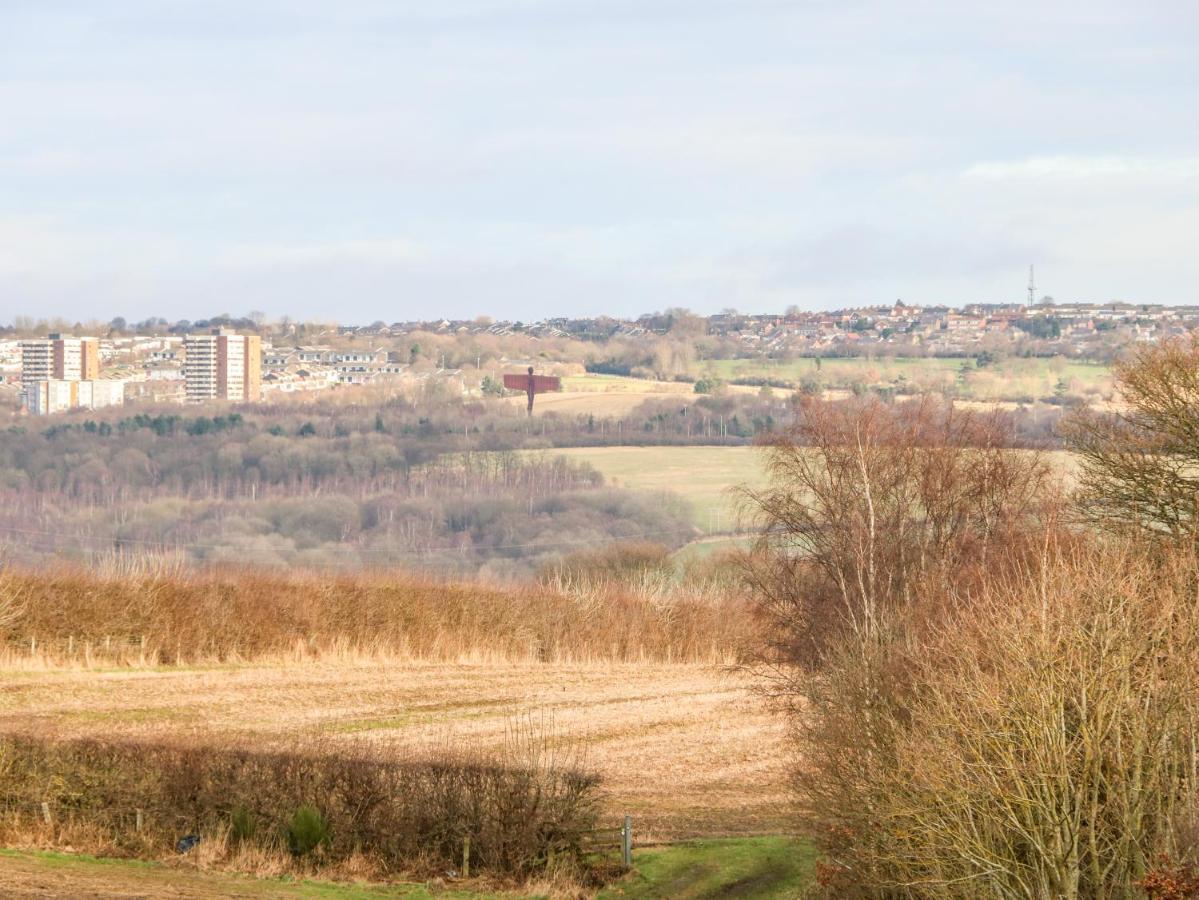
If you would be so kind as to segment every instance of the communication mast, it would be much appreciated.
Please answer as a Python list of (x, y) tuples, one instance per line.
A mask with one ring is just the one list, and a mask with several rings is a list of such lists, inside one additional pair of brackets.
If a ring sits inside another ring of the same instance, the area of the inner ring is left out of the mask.
[(1028, 294), (1028, 304), (1031, 306), (1035, 304), (1035, 292), (1036, 290), (1034, 278), (1034, 266), (1030, 265), (1029, 271)]

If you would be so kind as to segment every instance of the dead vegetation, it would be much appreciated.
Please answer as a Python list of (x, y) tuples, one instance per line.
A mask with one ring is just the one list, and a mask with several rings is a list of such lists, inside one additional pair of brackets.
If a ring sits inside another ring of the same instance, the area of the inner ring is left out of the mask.
[(1194, 540), (1199, 519), (1199, 336), (1193, 336), (1140, 347), (1114, 367), (1121, 412), (1104, 414), (1082, 411), (1067, 421), (1066, 435), (1080, 459), (1078, 508), (1087, 518), (1105, 528), (1113, 527), (1176, 540)]
[(634, 816), (640, 840), (776, 833), (791, 829), (784, 753), (784, 723), (753, 696), (745, 679), (705, 664), (621, 663), (433, 662), (354, 656), (204, 667), (108, 668), (55, 667), (8, 672), (0, 696), (0, 732), (35, 732), (61, 739), (127, 740), (155, 744), (191, 735), (207, 744), (286, 750), (297, 741), (317, 740), (324, 746), (343, 744), (352, 751), (375, 745), (421, 759), (447, 746), (504, 747), (514, 719), (529, 716), (551, 720), (556, 741), (581, 749), (588, 769), (604, 778), (603, 824), (613, 825), (626, 813)]
[(150, 742), (87, 739), (53, 740), (44, 736), (8, 734), (0, 738), (0, 825), (6, 842), (72, 845), (106, 855), (154, 857), (204, 844), (207, 856), (276, 859), (283, 869), (303, 873), (348, 866), (377, 879), (399, 874), (438, 875), (463, 867), (464, 853), (474, 873), (506, 878), (527, 878), (555, 867), (585, 878), (584, 838), (597, 821), (599, 779), (584, 769), (572, 746), (556, 744), (553, 735), (527, 720), (510, 729), (506, 741), (494, 748), (448, 747), (420, 755), (387, 746), (351, 746), (307, 739), (280, 750), (175, 739)]
[(148, 665), (353, 656), (450, 661), (479, 660), (545, 662), (640, 661), (728, 663), (754, 624), (749, 605), (740, 594), (708, 590), (697, 584), (589, 584), (586, 590), (574, 590), (568, 579), (553, 588), (542, 585), (497, 586), (423, 579), (409, 574), (283, 575), (246, 569), (105, 575), (63, 568), (56, 571), (11, 570), (0, 575), (0, 624), (10, 667), (33, 664), (105, 665), (118, 664)]
[(926, 404), (888, 407), (874, 402), (838, 409), (813, 401), (795, 438), (769, 449), (772, 487), (749, 497), (765, 525), (759, 554), (749, 564), (771, 637), (752, 662), (770, 692), (791, 711), (795, 753), (793, 775), (806, 826), (825, 851), (820, 880), (829, 897), (1060, 897), (1135, 896), (1139, 890), (1183, 883), (1198, 850), (1183, 826), (1194, 818), (1199, 738), (1199, 566), (1191, 548), (1063, 527), (1062, 499), (1036, 457), (1009, 451), (997, 421)]

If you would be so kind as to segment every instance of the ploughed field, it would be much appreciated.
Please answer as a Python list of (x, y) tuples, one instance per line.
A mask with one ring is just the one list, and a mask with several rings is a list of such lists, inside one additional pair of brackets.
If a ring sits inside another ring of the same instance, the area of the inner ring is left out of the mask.
[(44, 731), (59, 737), (85, 736), (141, 739), (183, 735), (202, 743), (240, 742), (277, 747), (296, 737), (318, 735), (335, 742), (391, 742), (413, 749), (468, 743), (501, 744), (506, 731), (529, 721), (551, 733), (555, 742), (580, 747), (585, 764), (604, 775), (605, 813), (614, 823), (623, 813), (633, 815), (641, 841), (788, 831), (783, 727), (740, 678), (702, 664), (653, 664), (422, 663), (357, 657), (341, 661), (307, 660), (294, 663), (200, 668), (16, 670), (6, 673), (0, 696), (0, 728)]

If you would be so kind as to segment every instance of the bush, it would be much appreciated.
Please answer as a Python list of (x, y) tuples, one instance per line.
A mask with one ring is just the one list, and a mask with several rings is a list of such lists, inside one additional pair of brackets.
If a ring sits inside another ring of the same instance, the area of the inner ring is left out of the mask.
[[(299, 646), (308, 654), (378, 653), (431, 660), (456, 660), (467, 654), (522, 661), (640, 660), (726, 662), (753, 626), (745, 600), (735, 595), (703, 597), (680, 595), (669, 606), (616, 590), (600, 605), (542, 585), (521, 584), (505, 588), (472, 582), (449, 582), (401, 574), (324, 577), (297, 573), (288, 576), (235, 569), (183, 574), (101, 576), (87, 571), (61, 570), (35, 573), (9, 570), (0, 574), (0, 638), (29, 652), (31, 638), (42, 660), (120, 663), (165, 663), (293, 657)], [(622, 552), (597, 553), (588, 565), (618, 569), (632, 565)], [(673, 566), (661, 549), (649, 546), (637, 567)], [(619, 503), (610, 512), (621, 514)]]
[(912, 627), (896, 622), (894, 640), (869, 644), (845, 642), (825, 667), (809, 696), (808, 719), (797, 727), (802, 768), (797, 777), (811, 826), (838, 868), (827, 881), (842, 896), (857, 891), (876, 897), (919, 883), (921, 896), (1078, 897), (1132, 896), (1159, 854), (1173, 850), (1174, 826), (1195, 794), (1194, 772), (1199, 764), (1199, 609), (1193, 604), (1199, 573), (1193, 557), (1153, 559), (1134, 547), (1100, 546), (1052, 548), (1038, 564), (989, 580), (968, 598), (925, 599), (941, 611), (936, 626)]
[(258, 833), (257, 822), (250, 810), (243, 806), (239, 805), (234, 807), (230, 814), (230, 838), (236, 844), (250, 842)]
[[(54, 811), (60, 842), (78, 841), (104, 834), (103, 851), (141, 855), (171, 852), (181, 834), (194, 833), (208, 839), (228, 832), (236, 844), (256, 844), (335, 864), (361, 855), (383, 872), (437, 870), (454, 867), (461, 859), (463, 837), (470, 835), (473, 865), (478, 871), (519, 877), (543, 869), (551, 858), (580, 861), (583, 834), (594, 828), (598, 810), (598, 778), (580, 768), (570, 752), (553, 749), (553, 737), (533, 728), (516, 729), (500, 752), (447, 751), (424, 757), (407, 757), (385, 747), (310, 744), (287, 750), (264, 751), (178, 742), (142, 744), (88, 740), (54, 741), (37, 735), (0, 736), (0, 806), (25, 813), (14, 821), (36, 830), (43, 801)], [(144, 810), (144, 828), (135, 832), (129, 819), (133, 809)]]
[(572, 554), (543, 568), (541, 575), (543, 581), (550, 584), (599, 584), (615, 582), (627, 584), (640, 582), (647, 578), (673, 580), (677, 574), (677, 567), (669, 549), (662, 545), (649, 542), (627, 542), (613, 544), (600, 550), (584, 551)]
[[(807, 401), (800, 443), (779, 440), (769, 453), (770, 488), (748, 495), (765, 531), (750, 567), (772, 638), (758, 660), (774, 691), (790, 705), (796, 746), (795, 780), (807, 825), (827, 854), (818, 881), (832, 897), (1134, 897), (1139, 885), (1178, 886), (1199, 855), (1176, 838), (1181, 821), (1193, 812), (1199, 755), (1199, 560), (1192, 551), (1112, 542), (1059, 528), (1051, 480), (1035, 457), (1002, 449), (1008, 442), (1001, 422), (922, 404), (866, 401), (840, 408)], [(1171, 867), (1153, 866), (1160, 853), (1170, 853)]]
[(318, 809), (310, 804), (304, 804), (296, 810), (287, 826), (286, 833), (288, 848), (293, 855), (307, 856), (330, 842), (330, 832), (328, 824)]

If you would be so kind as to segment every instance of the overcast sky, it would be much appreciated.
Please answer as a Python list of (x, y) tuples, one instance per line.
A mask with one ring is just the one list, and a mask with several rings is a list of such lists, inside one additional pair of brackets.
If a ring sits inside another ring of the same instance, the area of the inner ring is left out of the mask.
[(915, 303), (1021, 300), (1030, 262), (1037, 265), (1039, 287), (1061, 300), (1199, 301), (1199, 5), (1192, 0), (1007, 0), (1003, 2), (782, 0), (0, 0), (0, 323), (18, 315), (193, 319), (222, 312), (359, 321), (489, 315), (529, 320), (551, 315), (635, 314), (669, 306), (766, 312), (904, 300)]

